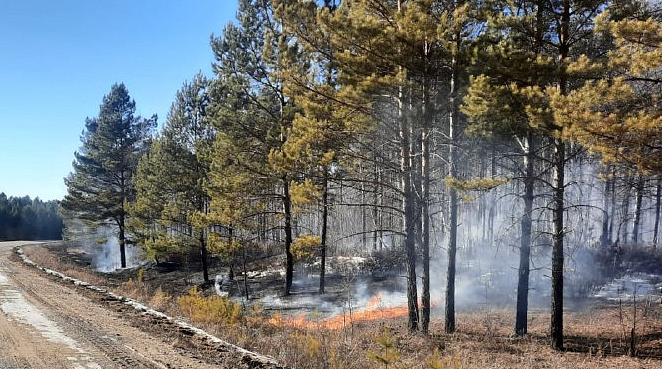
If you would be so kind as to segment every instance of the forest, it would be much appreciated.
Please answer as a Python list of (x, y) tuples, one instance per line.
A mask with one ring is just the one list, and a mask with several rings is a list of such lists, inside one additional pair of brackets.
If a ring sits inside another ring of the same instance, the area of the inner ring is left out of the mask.
[(7, 197), (4, 193), (0, 193), (0, 240), (58, 240), (62, 238), (62, 233), (63, 223), (59, 212), (59, 203), (56, 201), (50, 201), (44, 202), (38, 198), (32, 199), (28, 196), (22, 197)]
[[(158, 264), (184, 254), (199, 263), (204, 287), (215, 284), (211, 267), (220, 261), (247, 280), (246, 264), (266, 249), (278, 251), (283, 274), (281, 295), (297, 297), (297, 266), (314, 264), (316, 293), (323, 296), (331, 284), (326, 265), (333, 256), (376, 257), (398, 271), (392, 278), (403, 281), (408, 331), (431, 333), (430, 320), (442, 317), (444, 334), (456, 332), (456, 315), (468, 288), (483, 289), (487, 301), (502, 293), (513, 297), (514, 335), (526, 336), (531, 293), (545, 297), (549, 311), (548, 344), (555, 350), (564, 350), (564, 302), (569, 294), (584, 293), (602, 265), (618, 264), (630, 248), (657, 253), (662, 195), (662, 76), (662, 14), (658, 3), (642, 1), (564, 0), (323, 0), (240, 0), (236, 19), (210, 40), (215, 59), (212, 76), (197, 74), (178, 91), (163, 125), (157, 130), (157, 117), (141, 118), (125, 84), (117, 83), (103, 99), (97, 117), (87, 118), (72, 172), (65, 180), (68, 192), (61, 204), (68, 230), (78, 226), (111, 228), (117, 238), (122, 268), (127, 266), (127, 249), (137, 247)], [(508, 280), (502, 291), (483, 278)], [(237, 295), (249, 295), (247, 284)]]

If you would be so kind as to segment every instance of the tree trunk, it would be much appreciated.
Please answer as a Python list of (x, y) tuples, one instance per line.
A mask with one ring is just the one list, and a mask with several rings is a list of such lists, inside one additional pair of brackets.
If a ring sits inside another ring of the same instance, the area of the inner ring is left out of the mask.
[[(367, 248), (367, 217), (365, 203), (366, 205), (366, 194), (365, 181), (361, 181), (361, 205), (360, 209), (361, 213), (361, 222), (362, 226), (361, 231), (361, 236), (362, 252), (365, 252)], [(360, 166), (360, 174), (361, 178), (365, 178), (364, 170)]]
[(418, 308), (416, 270), (415, 237), (415, 224), (414, 213), (415, 201), (411, 175), (411, 137), (410, 126), (404, 115), (403, 88), (399, 87), (398, 118), (400, 127), (401, 171), (401, 183), (404, 200), (404, 210), (405, 248), (407, 261), (406, 265), (407, 273), (407, 293), (408, 315), (408, 330), (413, 331), (418, 330)]
[[(455, 331), (455, 285), (456, 263), (457, 241), (458, 209), (458, 204), (457, 191), (452, 185), (449, 189), (449, 242), (447, 254), (448, 259), (447, 264), (446, 298), (445, 307), (445, 333), (451, 333)], [(458, 122), (459, 114), (456, 103), (457, 95), (457, 87), (459, 72), (457, 57), (454, 54), (451, 63), (451, 74), (449, 96), (449, 106), (450, 110), (449, 119), (449, 135), (448, 178), (455, 178), (457, 175), (456, 169), (457, 159), (455, 144), (457, 137)], [(460, 35), (456, 35), (458, 45)]]
[(378, 204), (379, 204), (380, 198), (380, 191), (378, 184), (379, 178), (376, 172), (375, 180), (376, 180), (374, 189), (373, 198), (373, 203), (374, 205), (372, 210), (373, 222), (374, 227), (373, 230), (373, 251), (378, 251), (378, 242), (381, 246), (381, 238), (379, 237), (379, 233), (382, 228)]
[(642, 204), (643, 196), (645, 181), (643, 175), (638, 175), (636, 186), (636, 193), (635, 206), (633, 224), (633, 243), (637, 244), (639, 240), (640, 226), (642, 214)]
[(602, 227), (600, 239), (600, 243), (603, 248), (607, 246), (610, 242), (609, 229), (610, 218), (609, 203), (609, 191), (611, 187), (611, 181), (614, 179), (609, 177), (609, 166), (607, 169), (607, 177), (605, 181), (603, 193), (603, 208)]
[[(553, 218), (552, 251), (551, 312), (550, 333), (551, 347), (556, 350), (563, 350), (563, 300), (564, 278), (564, 225), (565, 153), (565, 143), (561, 137), (555, 137), (553, 141), (554, 145), (553, 166), (552, 170), (553, 178)], [(561, 95), (566, 95), (568, 84), (566, 66), (571, 41), (569, 37), (570, 27), (570, 0), (563, 0), (562, 4), (559, 40), (559, 87)]]
[(289, 187), (289, 182), (287, 176), (283, 176), (283, 183), (284, 192), (283, 197), (283, 205), (285, 218), (284, 221), (285, 241), (286, 261), (286, 273), (285, 294), (286, 296), (290, 295), (292, 286), (294, 266), (294, 258), (291, 251), (292, 239), (292, 225), (291, 202)]
[(127, 265), (126, 260), (126, 251), (125, 228), (125, 218), (123, 214), (120, 215), (119, 224), (119, 242), (120, 254), (121, 268), (126, 268)]
[(413, 219), (415, 219), (415, 244), (418, 249), (422, 249), (423, 239), (422, 208), (422, 186), (423, 188), (422, 180), (422, 151), (422, 140), (423, 130), (419, 128), (414, 129), (412, 126), (412, 136), (416, 138), (412, 142), (412, 149), (411, 153), (412, 161), (412, 168), (411, 168), (415, 202)]
[[(404, 216), (403, 223), (405, 234), (405, 242), (407, 283), (408, 328), (410, 332), (416, 331), (418, 328), (419, 317), (417, 291), (416, 269), (415, 237), (416, 223), (414, 218), (415, 214), (415, 190), (413, 187), (411, 150), (412, 150), (412, 139), (411, 124), (405, 116), (404, 87), (402, 82), (398, 87), (397, 105), (397, 117), (400, 133), (401, 174), (401, 186), (403, 198)], [(398, 0), (397, 5), (398, 13), (402, 12), (403, 0)]]
[(612, 166), (611, 177), (611, 186), (610, 197), (611, 195), (610, 204), (610, 211), (609, 228), (608, 232), (610, 245), (614, 239), (614, 220), (616, 213), (615, 211), (616, 207), (616, 169)]
[(201, 230), (200, 238), (199, 239), (201, 250), (201, 262), (203, 273), (203, 278), (204, 282), (209, 282), (209, 275), (208, 270), (207, 255), (208, 253), (204, 232)]
[(126, 198), (126, 191), (124, 171), (120, 171), (120, 188), (121, 194), (120, 198), (121, 204), (121, 208), (119, 216), (119, 241), (121, 268), (126, 268), (126, 255), (125, 224), (125, 220), (126, 212), (125, 208)]
[(325, 275), (326, 253), (327, 228), (328, 216), (328, 170), (325, 169), (323, 186), (322, 191), (323, 191), (322, 198), (322, 220), (321, 243), (321, 257), (320, 276), (319, 293), (324, 295), (325, 291)]
[[(421, 232), (423, 266), (421, 308), (421, 324), (423, 333), (427, 334), (429, 326), (431, 305), (430, 298), (430, 217), (429, 213), (430, 193), (430, 138), (431, 124), (430, 117), (432, 113), (430, 103), (430, 90), (427, 69), (426, 71), (423, 86), (423, 127), (421, 141), (421, 203), (421, 207), (420, 211), (422, 227)], [(426, 42), (425, 49), (426, 67), (427, 65), (427, 50), (428, 46)]]
[(564, 181), (565, 143), (559, 138), (554, 138), (553, 186), (553, 232), (552, 239), (553, 243), (552, 258), (552, 285), (551, 308), (551, 320), (550, 329), (551, 345), (554, 350), (563, 350), (563, 292), (564, 246)]
[(246, 262), (247, 264), (246, 246), (242, 246), (242, 262), (244, 281), (244, 289), (246, 302), (250, 301), (249, 300), (249, 293), (248, 282), (247, 267)]
[(656, 248), (658, 241), (658, 236), (660, 217), (660, 212), (662, 196), (662, 178), (658, 178), (655, 199), (656, 197), (655, 214), (655, 219), (653, 239), (653, 247)]
[(628, 176), (626, 176), (626, 189), (625, 198), (622, 205), (622, 219), (621, 223), (622, 235), (622, 239), (624, 243), (628, 243), (628, 226), (630, 215), (629, 215), (631, 192), (631, 178)]
[(531, 243), (532, 233), (532, 216), (534, 196), (534, 182), (535, 178), (534, 167), (535, 151), (533, 139), (533, 133), (528, 133), (525, 143), (525, 149), (524, 164), (525, 168), (524, 191), (524, 212), (522, 216), (521, 223), (520, 258), (519, 266), (515, 330), (515, 334), (521, 336), (525, 335), (527, 331), (528, 299), (530, 264)]

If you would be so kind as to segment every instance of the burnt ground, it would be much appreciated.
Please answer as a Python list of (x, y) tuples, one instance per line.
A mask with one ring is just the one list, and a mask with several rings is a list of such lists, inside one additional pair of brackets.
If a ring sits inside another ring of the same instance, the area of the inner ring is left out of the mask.
[[(377, 338), (386, 330), (396, 338), (395, 346), (403, 355), (401, 360), (405, 367), (426, 368), (425, 363), (431, 352), (438, 349), (445, 357), (459, 360), (462, 368), (483, 368), (487, 367), (520, 368), (654, 368), (662, 367), (662, 308), (659, 300), (649, 299), (638, 303), (636, 358), (627, 357), (632, 313), (627, 301), (599, 301), (583, 306), (581, 311), (568, 311), (566, 315), (566, 351), (562, 355), (549, 349), (547, 334), (550, 313), (546, 310), (530, 309), (529, 335), (522, 340), (512, 336), (512, 310), (486, 308), (471, 312), (458, 312), (459, 332), (450, 335), (443, 333), (443, 321), (441, 312), (434, 314), (429, 337), (407, 334), (405, 318), (398, 318), (372, 322), (359, 322), (339, 331), (326, 331), (311, 327), (293, 327), (260, 323), (258, 327), (241, 331), (229, 341), (276, 358), (285, 365), (302, 368), (371, 368), (369, 353), (380, 349)], [(326, 297), (317, 297), (317, 278), (296, 278), (293, 297), (281, 297), (284, 278), (276, 271), (281, 262), (278, 256), (255, 258), (247, 265), (252, 302), (263, 301), (265, 313), (279, 311), (296, 315), (301, 311), (325, 312), (324, 302), (330, 302), (330, 313), (339, 313), (338, 307), (347, 308), (348, 296), (369, 295), (375, 291), (394, 291), (393, 297), (399, 296), (403, 286), (394, 283), (403, 272), (384, 273), (369, 262), (361, 270), (351, 269), (330, 274)], [(203, 284), (196, 264), (171, 262), (143, 266), (143, 283), (153, 288), (161, 288), (174, 296), (183, 295), (193, 284), (201, 287), (208, 296), (216, 293), (213, 284)], [(99, 279), (100, 283), (121, 288), (128, 280), (137, 278), (139, 267), (111, 273), (91, 273), (91, 256), (75, 248), (66, 248), (60, 245), (48, 245), (49, 254), (57, 257), (60, 270), (73, 272), (82, 271)], [(135, 324), (146, 330), (173, 340), (173, 344), (191, 346), (201, 359), (211, 354), (211, 361), (218, 354), (197, 343), (179, 339), (180, 334), (138, 317)], [(212, 267), (212, 277), (226, 275), (228, 268), (216, 262)], [(329, 348), (310, 354), (310, 343), (325, 342)], [(227, 284), (223, 289), (239, 300), (240, 290)], [(253, 274), (250, 270), (273, 270), (272, 274)], [(214, 334), (231, 334), (221, 328)], [(312, 274), (299, 269), (296, 275)], [(243, 284), (239, 274), (236, 279)]]
[[(325, 295), (319, 295), (319, 272), (314, 265), (298, 263), (290, 296), (283, 296), (285, 278), (282, 255), (256, 254), (249, 256), (246, 266), (249, 297), (249, 305), (256, 302), (267, 312), (280, 312), (288, 315), (308, 312), (325, 315), (337, 314), (341, 310), (359, 308), (378, 292), (387, 293), (398, 301), (383, 301), (390, 306), (404, 304), (405, 282), (404, 271), (392, 266), (393, 262), (384, 257), (379, 260), (360, 258), (329, 258), (327, 265)], [(94, 256), (82, 248), (65, 246), (59, 242), (43, 245), (49, 252), (58, 257), (61, 262), (72, 264), (105, 279), (108, 287), (119, 287), (131, 279), (136, 280), (139, 269), (143, 273), (142, 280), (151, 289), (161, 288), (165, 292), (173, 296), (185, 295), (192, 286), (196, 286), (204, 295), (227, 294), (238, 302), (245, 302), (245, 287), (242, 262), (238, 262), (233, 271), (234, 279), (230, 279), (230, 268), (215, 257), (209, 261), (209, 282), (205, 283), (202, 277), (202, 270), (198, 261), (179, 259), (160, 263), (150, 262), (138, 267), (117, 270), (109, 273), (95, 271), (93, 267)]]
[[(140, 270), (141, 280), (150, 290), (160, 289), (172, 296), (185, 295), (191, 287), (195, 286), (206, 296), (218, 294), (228, 295), (234, 300), (245, 305), (259, 304), (266, 312), (280, 312), (287, 315), (296, 315), (300, 313), (314, 313), (319, 317), (337, 314), (349, 309), (364, 308), (372, 297), (379, 293), (382, 298), (382, 307), (404, 306), (406, 302), (406, 286), (405, 271), (400, 259), (394, 254), (384, 253), (371, 257), (330, 257), (327, 262), (325, 295), (319, 295), (319, 268), (312, 263), (296, 263), (291, 296), (283, 296), (285, 277), (283, 255), (274, 253), (282, 250), (262, 250), (247, 256), (245, 268), (248, 276), (245, 284), (242, 260), (237, 260), (232, 271), (228, 265), (215, 258), (208, 260), (210, 282), (203, 282), (200, 261), (175, 256), (162, 263), (150, 262), (138, 267), (117, 270), (109, 273), (94, 271), (94, 256), (81, 247), (69, 247), (57, 242), (43, 246), (65, 264), (72, 264), (103, 279), (110, 288), (120, 287), (128, 281), (137, 279)], [(608, 299), (597, 289), (601, 286), (622, 289), (622, 285), (610, 286), (605, 284), (627, 273), (643, 273), (651, 277), (652, 289), (662, 289), (662, 253), (649, 254), (634, 247), (621, 255), (623, 267), (579, 281), (571, 279), (565, 283), (577, 283), (582, 288), (566, 290), (565, 307), (573, 311), (580, 311), (605, 304)], [(462, 310), (483, 310), (494, 307), (511, 309), (514, 305), (515, 290), (505, 290), (497, 286), (478, 286), (469, 306), (458, 300), (455, 304)], [(545, 287), (542, 292), (532, 290), (529, 297), (529, 309), (547, 310), (549, 296)], [(433, 294), (433, 307), (439, 315), (443, 315), (441, 301), (434, 301), (443, 291), (435, 290)], [(653, 298), (660, 298), (656, 291), (649, 291)], [(595, 261), (600, 263), (603, 256), (599, 254)], [(248, 304), (245, 295), (246, 284), (248, 289)], [(604, 265), (612, 264), (612, 260), (605, 260)], [(617, 300), (611, 295), (612, 302)]]

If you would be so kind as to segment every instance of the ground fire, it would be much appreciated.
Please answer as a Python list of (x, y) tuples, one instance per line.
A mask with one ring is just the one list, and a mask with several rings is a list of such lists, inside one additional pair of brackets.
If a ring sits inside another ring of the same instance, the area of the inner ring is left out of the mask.
[[(358, 323), (363, 322), (406, 317), (408, 314), (408, 309), (406, 305), (392, 307), (383, 301), (382, 297), (379, 293), (372, 296), (368, 302), (364, 307), (353, 310), (349, 308), (344, 308), (343, 311), (330, 317), (322, 318), (316, 318), (315, 314), (301, 313), (293, 316), (289, 316), (278, 313), (274, 314), (270, 320), (270, 323), (279, 327), (285, 326), (303, 328), (325, 329), (330, 330), (340, 330)], [(438, 305), (436, 303), (432, 303), (433, 307)], [(421, 303), (419, 300), (419, 308)]]

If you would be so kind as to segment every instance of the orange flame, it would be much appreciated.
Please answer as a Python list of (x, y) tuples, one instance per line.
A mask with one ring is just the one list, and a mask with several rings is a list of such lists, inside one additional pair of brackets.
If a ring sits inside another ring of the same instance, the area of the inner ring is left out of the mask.
[[(273, 325), (281, 327), (285, 326), (299, 328), (311, 328), (316, 329), (339, 330), (348, 327), (356, 323), (361, 322), (406, 317), (408, 314), (408, 306), (388, 307), (382, 306), (383, 302), (380, 295), (378, 294), (370, 299), (365, 308), (356, 311), (348, 312), (319, 320), (309, 320), (304, 312), (294, 316), (284, 316), (279, 313), (274, 314), (269, 321)], [(436, 307), (436, 304), (431, 305)]]
[(376, 307), (381, 304), (382, 304), (382, 299), (380, 294), (376, 294), (369, 300), (367, 304), (366, 309), (372, 309)]

